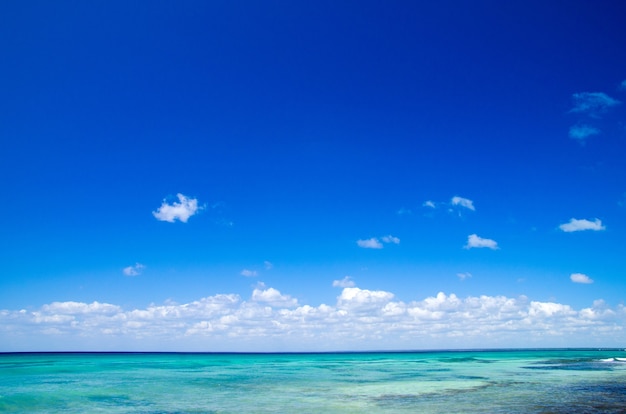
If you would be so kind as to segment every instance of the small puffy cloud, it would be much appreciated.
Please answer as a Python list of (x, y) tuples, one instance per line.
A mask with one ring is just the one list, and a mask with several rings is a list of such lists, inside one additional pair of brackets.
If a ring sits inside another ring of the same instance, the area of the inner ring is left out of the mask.
[(123, 270), (123, 274), (126, 276), (139, 276), (142, 272), (142, 271), (145, 267), (144, 265), (140, 263), (136, 263), (135, 265), (126, 267)]
[(381, 249), (383, 248), (383, 244), (376, 238), (372, 238), (368, 239), (360, 239), (356, 242), (359, 247), (364, 248), (377, 249)]
[(240, 273), (242, 276), (249, 277), (254, 277), (258, 276), (258, 275), (257, 271), (247, 269), (243, 269)]
[(384, 248), (383, 243), (390, 244), (400, 244), (400, 238), (391, 235), (387, 235), (380, 238), (380, 239), (375, 237), (368, 239), (363, 239), (357, 240), (357, 245), (363, 248), (380, 249)]
[(621, 102), (612, 98), (606, 94), (601, 92), (583, 92), (581, 93), (576, 93), (572, 95), (574, 107), (569, 111), (575, 113), (582, 113), (593, 117), (597, 117), (601, 114), (607, 111), (607, 109), (620, 104)]
[(499, 248), (496, 241), (490, 239), (482, 238), (475, 234), (472, 234), (468, 236), (467, 244), (463, 247), (466, 249), (477, 248), (488, 248), (494, 250)]
[(603, 226), (601, 220), (596, 218), (592, 221), (584, 219), (577, 219), (573, 218), (567, 223), (561, 224), (559, 227), (562, 231), (567, 232), (572, 232), (589, 230), (598, 231), (605, 230), (607, 227)]
[(430, 200), (426, 200), (422, 205), (424, 207), (432, 208), (436, 208), (436, 206), (434, 202)]
[(475, 208), (473, 204), (473, 201), (466, 198), (461, 197), (457, 196), (453, 196), (451, 200), (451, 204), (454, 206), (460, 206), (466, 208), (470, 210), (475, 211)]
[(186, 223), (190, 217), (196, 214), (201, 209), (198, 205), (198, 200), (193, 198), (189, 198), (178, 192), (177, 197), (179, 201), (168, 204), (166, 200), (164, 200), (161, 206), (157, 210), (152, 212), (155, 218), (161, 221), (174, 222), (177, 220)]
[(582, 141), (591, 136), (599, 134), (600, 130), (594, 127), (587, 125), (581, 124), (572, 126), (569, 130), (569, 134), (570, 138)]
[(588, 276), (584, 274), (580, 273), (574, 273), (570, 275), (570, 280), (575, 283), (584, 284), (589, 284), (593, 283), (593, 280)]
[(389, 243), (398, 244), (400, 243), (400, 239), (396, 237), (389, 235), (381, 238), (384, 243)]
[(354, 287), (356, 283), (352, 280), (350, 276), (345, 276), (343, 279), (339, 280), (334, 280), (332, 284), (333, 287), (338, 287), (345, 288)]
[(463, 273), (458, 273), (456, 274), (458, 278), (462, 281), (464, 280), (472, 277), (472, 274), (468, 272), (461, 272)]

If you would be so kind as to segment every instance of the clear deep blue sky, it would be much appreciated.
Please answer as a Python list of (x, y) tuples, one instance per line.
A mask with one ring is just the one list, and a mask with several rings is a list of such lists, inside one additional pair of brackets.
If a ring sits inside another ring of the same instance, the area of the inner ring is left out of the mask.
[(57, 349), (144, 349), (253, 350), (586, 345), (624, 345), (626, 283), (626, 6), (620, 1), (362, 1), (6, 2), (0, 5), (0, 317), (0, 350)]

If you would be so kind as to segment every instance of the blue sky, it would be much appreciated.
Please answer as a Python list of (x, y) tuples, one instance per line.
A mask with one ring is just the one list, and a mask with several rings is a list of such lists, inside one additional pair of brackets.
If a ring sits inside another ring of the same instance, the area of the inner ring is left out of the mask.
[(623, 346), (626, 341), (626, 103), (625, 8), (616, 2), (462, 1), (424, 2), (254, 2), (24, 2), (0, 5), (0, 174), (0, 350), (324, 350), (448, 348), (531, 346)]

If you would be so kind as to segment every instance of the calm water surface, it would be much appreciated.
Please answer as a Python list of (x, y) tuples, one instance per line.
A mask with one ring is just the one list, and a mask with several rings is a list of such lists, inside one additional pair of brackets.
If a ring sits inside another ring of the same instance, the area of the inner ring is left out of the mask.
[(0, 354), (0, 412), (31, 413), (366, 413), (626, 413), (626, 352), (622, 350), (518, 350), (514, 351), (469, 351), (382, 353), (268, 354), (114, 354), (100, 353), (78, 354)]

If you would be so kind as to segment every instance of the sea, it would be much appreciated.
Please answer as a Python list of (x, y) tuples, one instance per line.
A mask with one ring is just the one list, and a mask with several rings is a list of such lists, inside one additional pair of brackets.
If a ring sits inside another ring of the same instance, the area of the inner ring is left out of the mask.
[(332, 353), (0, 353), (0, 412), (7, 413), (298, 413), (626, 413), (626, 349), (551, 349), (547, 350), (489, 350)]

